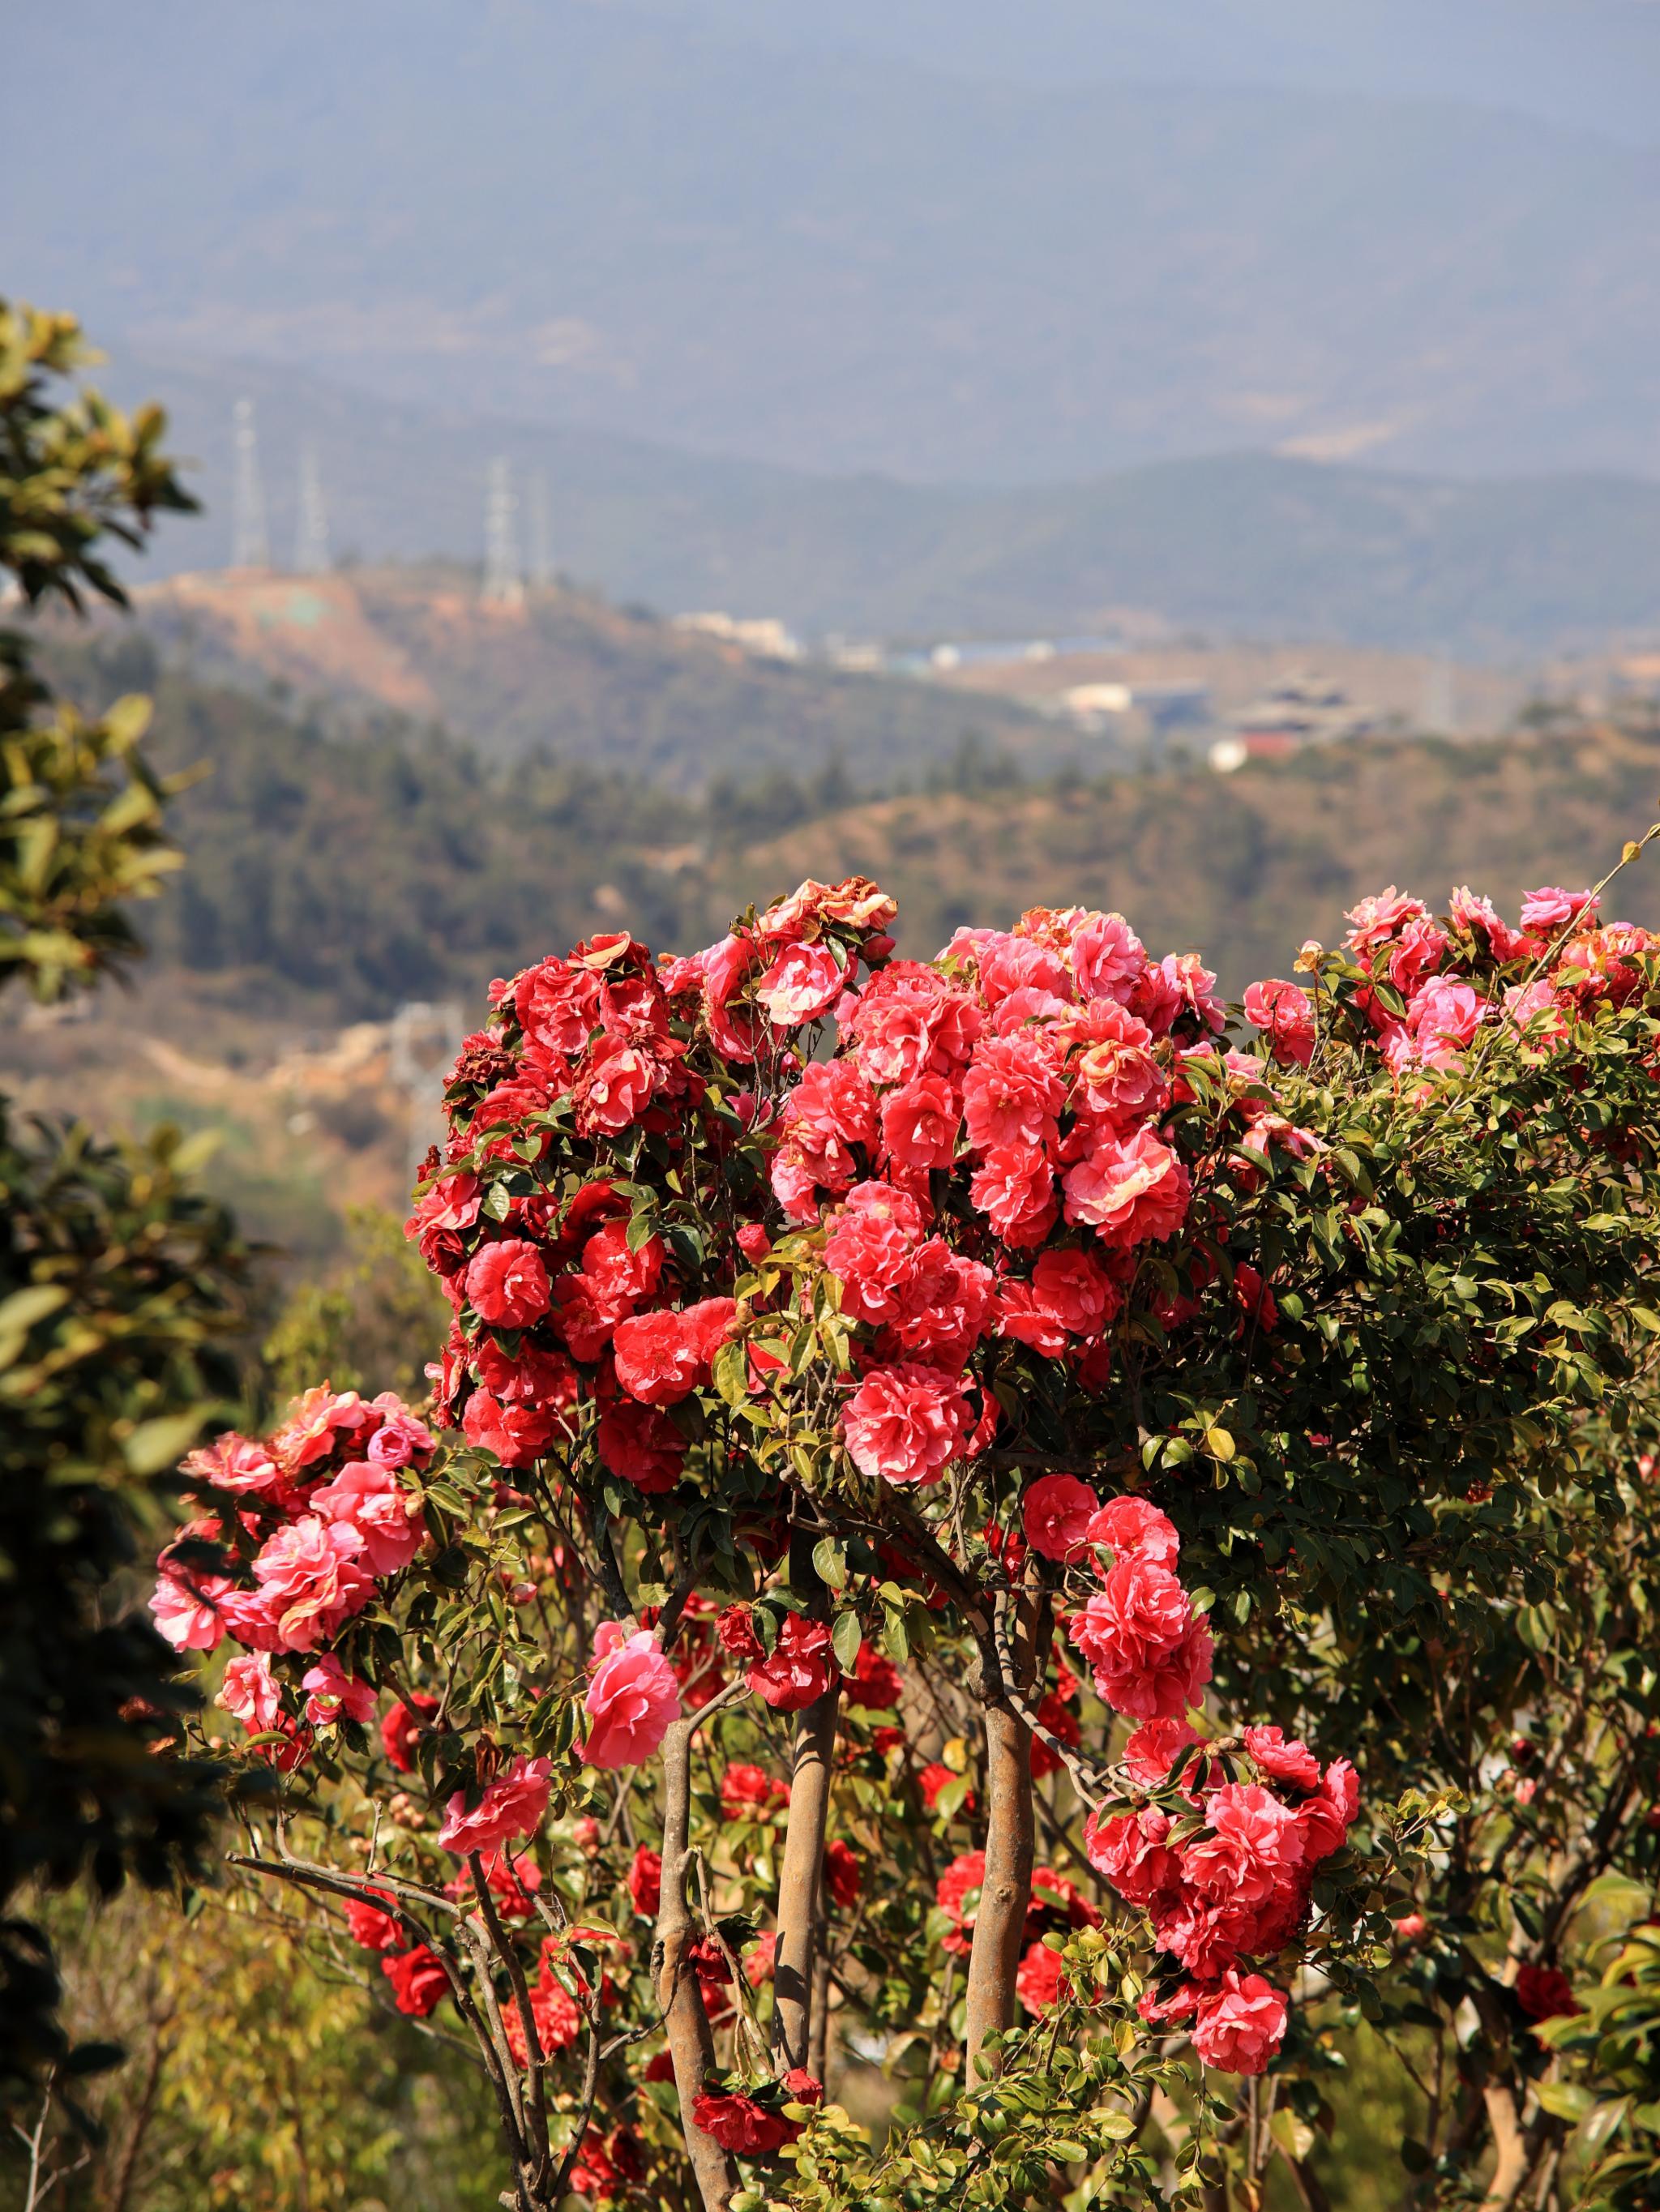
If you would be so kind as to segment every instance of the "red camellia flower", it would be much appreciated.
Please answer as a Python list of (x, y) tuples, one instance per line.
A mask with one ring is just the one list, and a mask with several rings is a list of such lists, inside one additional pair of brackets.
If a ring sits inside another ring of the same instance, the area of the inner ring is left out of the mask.
[(861, 1642), (854, 1671), (844, 1693), (848, 1706), (877, 1712), (897, 1708), (903, 1693), (902, 1679), (895, 1665), (866, 1642)]
[[(746, 2156), (767, 2156), (800, 2136), (802, 2123), (785, 2118), (781, 2111), (743, 2092), (705, 2091), (694, 2099), (693, 2115), (696, 2124), (725, 2148)], [(814, 2106), (822, 2100), (822, 2085), (803, 2069), (792, 2069), (776, 2087), (781, 2102)]]
[(431, 2014), (449, 1990), (448, 1978), (441, 1962), (427, 1945), (420, 1944), (402, 1954), (382, 1958), (382, 1970), (392, 1982), (397, 2010), (408, 2015), (423, 2018)]
[(679, 1432), (660, 1410), (630, 1401), (620, 1401), (608, 1407), (601, 1415), (598, 1433), (598, 1446), (601, 1461), (611, 1473), (650, 1495), (672, 1491), (680, 1478), (686, 1449)]
[(346, 1903), (345, 1916), (351, 1940), (368, 1950), (383, 1953), (394, 1951), (407, 1940), (403, 1926), (395, 1917), (367, 1900), (376, 1897), (389, 1904), (394, 1902), (390, 1892), (372, 1887), (359, 1899)]
[(483, 1389), (475, 1389), (468, 1398), (462, 1417), (462, 1426), (469, 1444), (492, 1453), (506, 1468), (529, 1466), (547, 1451), (557, 1437), (567, 1431), (558, 1410), (500, 1399)]
[(381, 1741), (388, 1760), (399, 1772), (407, 1773), (413, 1770), (412, 1742), (421, 1720), (438, 1711), (438, 1699), (422, 1692), (410, 1692), (410, 1703), (397, 1702), (382, 1718), (380, 1728)]
[(1028, 1543), (1043, 1557), (1062, 1561), (1081, 1555), (1088, 1544), (1091, 1525), (1100, 1508), (1096, 1492), (1073, 1476), (1056, 1474), (1041, 1477), (1028, 1487), (1022, 1504), (1022, 1523)]
[(772, 1653), (751, 1663), (747, 1671), (748, 1684), (773, 1710), (794, 1712), (813, 1703), (829, 1689), (839, 1671), (834, 1656), (830, 1625), (793, 1613), (785, 1616)]
[(643, 1844), (636, 1848), (628, 1877), (628, 1888), (636, 1912), (649, 1919), (655, 1919), (660, 1908), (662, 1863), (660, 1855)]
[(633, 1398), (659, 1407), (674, 1404), (708, 1382), (713, 1356), (731, 1333), (737, 1310), (733, 1299), (715, 1297), (679, 1311), (654, 1311), (625, 1319), (617, 1324), (612, 1339), (617, 1378)]
[(1518, 2003), (1529, 2020), (1537, 2022), (1558, 2016), (1578, 2014), (1583, 2008), (1574, 1996), (1571, 1983), (1560, 1970), (1526, 1962), (1517, 1968), (1514, 1987)]
[(833, 1839), (825, 1844), (824, 1861), (824, 1880), (825, 1887), (832, 1901), (844, 1908), (850, 1907), (856, 1903), (862, 1887), (862, 1863), (850, 1845), (840, 1839)]
[(1033, 1943), (1025, 1954), (1015, 1978), (1016, 1993), (1025, 2009), (1035, 2016), (1041, 2016), (1052, 2009), (1061, 1996), (1066, 1974), (1060, 1954), (1042, 1941)]
[(469, 1264), (465, 1279), (467, 1300), (485, 1322), (509, 1328), (525, 1328), (548, 1310), (550, 1287), (540, 1250), (526, 1239), (510, 1238), (482, 1246)]

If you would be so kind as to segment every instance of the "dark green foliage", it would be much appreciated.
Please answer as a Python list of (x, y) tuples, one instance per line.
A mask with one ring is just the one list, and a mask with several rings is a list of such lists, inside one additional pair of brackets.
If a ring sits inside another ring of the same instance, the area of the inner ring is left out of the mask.
[[(113, 1890), (128, 1873), (156, 1886), (196, 1856), (216, 1798), (216, 1770), (175, 1754), (176, 1716), (197, 1701), (177, 1684), (175, 1659), (136, 1603), (146, 1584), (132, 1573), (148, 1481), (170, 1467), (237, 1383), (228, 1338), (238, 1324), (244, 1257), (225, 1211), (195, 1194), (181, 1176), (177, 1139), (162, 1132), (141, 1147), (95, 1144), (84, 1127), (15, 1128), (0, 1109), (0, 1899), (13, 1899), (27, 1881), (62, 1885), (88, 1871), (100, 1890)], [(0, 1934), (0, 2084), (56, 2055), (58, 2038), (47, 2010), (52, 1980), (38, 1936), (15, 1919)]]
[[(175, 1656), (138, 1610), (139, 1586), (125, 1579), (149, 1515), (149, 1481), (175, 1462), (235, 1383), (227, 1341), (239, 1324), (244, 1256), (227, 1214), (188, 1189), (177, 1137), (161, 1132), (143, 1148), (96, 1145), (82, 1124), (17, 1130), (0, 1099), (0, 2098), (45, 2069), (88, 2071), (97, 2054), (67, 2052), (54, 2013), (58, 1984), (45, 1938), (18, 1911), (22, 1884), (64, 1885), (86, 1872), (106, 1892), (131, 1874), (155, 1885), (190, 1863), (205, 1838), (215, 1796), (213, 1770), (179, 1757)], [(51, 703), (19, 636), (0, 639), (0, 984), (22, 975), (46, 1000), (87, 984), (140, 949), (123, 908), (178, 860), (160, 831), (167, 787), (138, 752), (148, 703), (130, 698), (91, 725)], [(31, 602), (121, 597), (94, 549), (105, 533), (137, 545), (156, 510), (188, 505), (158, 447), (164, 422), (154, 410), (127, 421), (88, 393), (64, 404), (51, 386), (85, 358), (73, 319), (11, 310), (0, 300), (0, 562)]]

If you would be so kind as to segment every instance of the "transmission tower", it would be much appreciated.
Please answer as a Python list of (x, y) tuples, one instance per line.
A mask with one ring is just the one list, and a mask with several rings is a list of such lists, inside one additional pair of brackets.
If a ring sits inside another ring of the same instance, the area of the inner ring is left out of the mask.
[(308, 441), (302, 446), (301, 453), (294, 562), (294, 571), (299, 574), (323, 574), (330, 569), (327, 514), (315, 449)]
[(531, 480), (529, 503), (529, 557), (528, 580), (534, 588), (546, 590), (553, 581), (548, 489), (545, 471), (538, 470)]
[(510, 609), (523, 605), (524, 585), (520, 568), (516, 524), (516, 501), (511, 488), (508, 460), (501, 456), (490, 461), (487, 505), (485, 564), (480, 597), (483, 604)]
[(252, 399), (245, 397), (234, 403), (234, 467), (231, 566), (234, 568), (264, 568), (269, 566), (269, 544)]

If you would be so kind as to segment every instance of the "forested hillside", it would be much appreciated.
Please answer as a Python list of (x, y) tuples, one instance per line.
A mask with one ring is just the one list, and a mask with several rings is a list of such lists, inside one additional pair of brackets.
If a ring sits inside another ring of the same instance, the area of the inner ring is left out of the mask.
[(343, 740), (245, 696), (171, 678), (160, 687), (158, 747), (168, 765), (210, 764), (177, 810), (190, 864), (175, 890), (145, 917), (161, 960), (196, 976), (353, 1018), (444, 989), (473, 998), (490, 975), (623, 921), (661, 949), (707, 943), (748, 898), (811, 874), (871, 873), (897, 897), (904, 949), (928, 954), (970, 917), (1008, 921), (1028, 904), (1080, 898), (1129, 913), (1159, 950), (1196, 943), (1221, 959), (1229, 990), (1284, 965), (1304, 935), (1331, 937), (1354, 898), (1390, 879), (1433, 896), (1468, 878), (1512, 901), (1533, 882), (1592, 878), (1652, 816), (1660, 768), (1660, 727), (1639, 723), (1461, 744), (1402, 740), (1317, 750), (1220, 779), (1201, 767), (1103, 777), (1024, 775), (1006, 756), (970, 744), (901, 791), (862, 798), (842, 770), (714, 782), (695, 801), (631, 778), (544, 758), (494, 769), (447, 736), (392, 722)]

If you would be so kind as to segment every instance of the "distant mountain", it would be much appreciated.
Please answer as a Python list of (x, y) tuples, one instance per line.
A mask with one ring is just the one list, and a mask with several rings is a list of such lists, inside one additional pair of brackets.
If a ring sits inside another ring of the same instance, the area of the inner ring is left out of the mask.
[(1660, 627), (1660, 484), (1586, 475), (1492, 481), (1431, 478), (1251, 454), (1156, 464), (1079, 485), (982, 491), (910, 485), (873, 476), (833, 478), (706, 458), (591, 432), (528, 428), (373, 401), (313, 379), (259, 367), (227, 368), (121, 352), (105, 381), (127, 399), (154, 392), (173, 409), (175, 444), (198, 462), (192, 476), (209, 514), (167, 525), (143, 574), (222, 566), (229, 556), (232, 399), (244, 392), (255, 398), (276, 560), (291, 556), (300, 442), (314, 446), (329, 505), (333, 549), (377, 558), (477, 557), (482, 550), (488, 457), (508, 456), (520, 496), (520, 547), (528, 545), (528, 494), (538, 471), (546, 487), (550, 550), (558, 569), (666, 612), (708, 608), (779, 616), (812, 635), (1050, 635), (1098, 628), (1118, 608), (1149, 611), (1174, 626), (1224, 636), (1326, 639), (1500, 658), (1534, 654)]
[[(781, 40), (753, 5), (727, 24), (573, 0), (357, 0), (253, 8), (188, 0), (147, 9), (96, 0), (81, 9), (27, 9), (8, 29), (4, 127), (11, 173), (51, 182), (0, 204), (0, 263), (8, 285), (152, 345), (307, 366), (420, 404), (581, 426), (793, 466), (946, 482), (1080, 478), (1149, 460), (1240, 446), (1439, 471), (1660, 469), (1660, 151), (1472, 105), (1270, 84), (1000, 80)], [(74, 86), (73, 154), (66, 152), (60, 85)], [(1473, 82), (1468, 55), (1446, 82)]]

